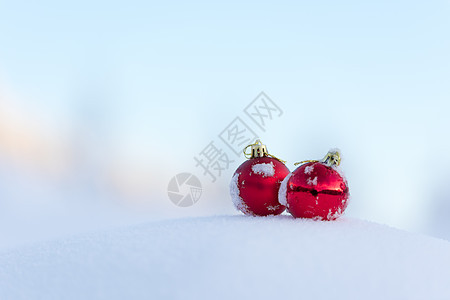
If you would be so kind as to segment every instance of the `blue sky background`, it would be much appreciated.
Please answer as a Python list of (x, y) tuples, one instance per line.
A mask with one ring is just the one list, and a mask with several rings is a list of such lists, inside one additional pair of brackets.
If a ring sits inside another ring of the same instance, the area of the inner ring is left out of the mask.
[[(95, 210), (92, 203), (120, 203), (120, 210), (135, 208), (150, 219), (157, 217), (233, 213), (227, 183), (242, 157), (213, 185), (196, 167), (193, 158), (237, 116), (242, 116), (244, 107), (263, 90), (285, 111), (282, 117), (270, 123), (268, 130), (260, 136), (274, 154), (286, 160), (291, 171), (295, 161), (322, 157), (330, 148), (339, 147), (344, 155), (343, 168), (349, 180), (352, 198), (347, 215), (450, 238), (448, 185), (450, 174), (448, 127), (450, 64), (450, 1), (330, 1), (254, 2), (228, 1), (223, 3), (160, 1), (80, 1), (74, 2), (42, 1), (38, 3), (0, 1), (0, 119), (0, 127), (5, 138), (0, 139), (0, 155), (2, 164), (3, 214), (17, 220), (46, 219), (56, 223), (63, 210), (70, 216), (75, 202), (80, 211)], [(185, 171), (197, 174), (204, 184), (204, 195), (194, 207), (183, 209), (174, 206), (166, 197), (167, 183), (173, 175)], [(25, 145), (12, 137), (27, 136)], [(39, 186), (38, 190), (24, 190), (24, 186)]]

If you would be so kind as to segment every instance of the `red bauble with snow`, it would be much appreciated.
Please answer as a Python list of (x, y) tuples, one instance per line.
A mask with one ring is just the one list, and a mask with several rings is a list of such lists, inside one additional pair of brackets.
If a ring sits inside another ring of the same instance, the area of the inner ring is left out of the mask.
[(340, 156), (338, 151), (330, 151), (322, 161), (310, 161), (300, 166), (285, 178), (279, 192), (279, 201), (287, 206), (289, 212), (296, 218), (312, 218), (318, 220), (335, 220), (344, 212), (347, 206), (349, 197), (349, 188), (346, 180), (338, 168), (340, 161)]
[(252, 145), (252, 153), (250, 159), (241, 164), (235, 172), (230, 183), (230, 189), (231, 197), (236, 208), (247, 215), (260, 216), (276, 215), (280, 214), (285, 210), (285, 206), (280, 204), (278, 200), (278, 193), (280, 185), (283, 180), (290, 172), (283, 162), (273, 157), (269, 157), (265, 148), (259, 141)]

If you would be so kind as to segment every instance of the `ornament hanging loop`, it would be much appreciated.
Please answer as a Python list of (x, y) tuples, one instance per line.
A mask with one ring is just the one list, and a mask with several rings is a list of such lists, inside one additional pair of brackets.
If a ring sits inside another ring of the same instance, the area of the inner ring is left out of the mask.
[(280, 159), (277, 157), (271, 154), (268, 154), (268, 156), (274, 158), (278, 160), (284, 164), (286, 164), (286, 161), (285, 161), (281, 159)]
[(313, 162), (318, 162), (318, 160), (303, 160), (305, 161), (295, 162), (294, 164), (295, 166), (306, 163)]

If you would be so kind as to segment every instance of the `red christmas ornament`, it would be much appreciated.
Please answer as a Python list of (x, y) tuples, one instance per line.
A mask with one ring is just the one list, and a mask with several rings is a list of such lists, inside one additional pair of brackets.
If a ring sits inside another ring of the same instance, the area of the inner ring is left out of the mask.
[[(289, 170), (282, 161), (269, 155), (265, 146), (258, 140), (253, 144), (248, 146), (244, 149), (244, 154), (250, 156), (248, 160), (241, 164), (235, 172), (230, 183), (230, 191), (231, 197), (236, 208), (247, 215), (260, 216), (276, 215), (280, 214), (285, 210), (285, 206), (278, 203), (278, 193), (280, 185), (284, 178), (289, 174)], [(251, 146), (251, 154), (247, 154), (245, 150)]]
[(279, 195), (279, 202), (287, 206), (289, 212), (296, 218), (312, 218), (318, 220), (334, 220), (340, 216), (347, 207), (349, 195), (349, 188), (346, 180), (338, 169), (340, 162), (340, 155), (338, 151), (330, 151), (322, 161), (308, 161), (299, 167), (286, 177), (280, 188)]

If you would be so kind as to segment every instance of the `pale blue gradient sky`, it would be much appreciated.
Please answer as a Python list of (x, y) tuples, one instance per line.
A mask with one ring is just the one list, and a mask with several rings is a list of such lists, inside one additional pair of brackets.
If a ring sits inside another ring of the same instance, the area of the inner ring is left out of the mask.
[(204, 176), (205, 193), (197, 205), (181, 212), (169, 203), (165, 193), (167, 183), (172, 176), (183, 171), (197, 172), (192, 157), (202, 150), (261, 91), (265, 91), (285, 112), (261, 137), (277, 155), (289, 161), (289, 168), (296, 161), (321, 157), (332, 147), (340, 147), (345, 157), (343, 168), (349, 178), (352, 198), (348, 214), (408, 229), (426, 231), (435, 199), (447, 194), (450, 144), (448, 139), (450, 82), (450, 1), (330, 1), (254, 2), (228, 1), (224, 3), (199, 2), (79, 1), (72, 3), (45, 1), (34, 3), (1, 1), (0, 8), (0, 86), (17, 96), (10, 103), (31, 115), (30, 123), (57, 137), (86, 132), (87, 151), (108, 165), (111, 160), (123, 167), (130, 166), (139, 174), (149, 172), (149, 193), (157, 211), (163, 214), (176, 210), (178, 214), (225, 213), (232, 212), (227, 193), (228, 180), (238, 164), (234, 164), (218, 183), (210, 184)]

